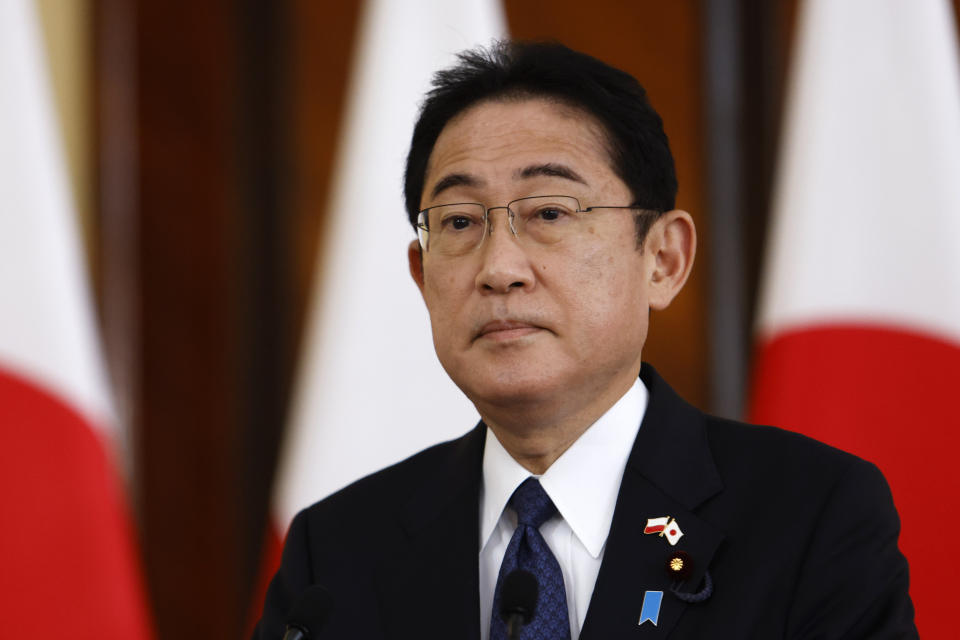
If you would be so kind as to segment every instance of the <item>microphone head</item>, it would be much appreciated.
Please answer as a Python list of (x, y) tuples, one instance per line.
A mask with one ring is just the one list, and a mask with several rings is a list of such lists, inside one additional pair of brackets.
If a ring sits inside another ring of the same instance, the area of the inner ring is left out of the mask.
[(309, 587), (302, 593), (288, 613), (287, 620), (287, 629), (296, 629), (302, 632), (305, 637), (309, 638), (311, 633), (316, 633), (322, 628), (332, 608), (333, 600), (328, 590), (322, 586), (316, 584)]
[(524, 625), (528, 624), (534, 617), (539, 591), (538, 583), (534, 575), (525, 570), (515, 569), (506, 576), (502, 585), (500, 615), (505, 620), (514, 615), (519, 615)]

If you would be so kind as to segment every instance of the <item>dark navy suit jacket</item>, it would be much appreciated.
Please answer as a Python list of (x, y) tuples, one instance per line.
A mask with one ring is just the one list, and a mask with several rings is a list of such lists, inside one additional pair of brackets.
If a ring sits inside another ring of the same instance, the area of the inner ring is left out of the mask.
[[(680, 399), (652, 368), (645, 364), (640, 376), (650, 392), (649, 403), (623, 477), (603, 560), (581, 635), (582, 640), (714, 638), (916, 638), (908, 586), (908, 565), (897, 546), (899, 522), (886, 481), (875, 465), (797, 434), (770, 427), (757, 427), (707, 416)], [(479, 639), (478, 559), (481, 468), (486, 427), (482, 423), (461, 438), (434, 447), (361, 480), (301, 512), (293, 521), (286, 541), (281, 568), (272, 581), (255, 638), (274, 640), (283, 636), (287, 612), (304, 589), (315, 582), (326, 586), (334, 598), (333, 610), (318, 637), (342, 639), (393, 638)], [(679, 589), (684, 592), (699, 591), (709, 570), (714, 593), (701, 603), (687, 603), (670, 592), (673, 581), (665, 566), (672, 552), (683, 549), (693, 561), (693, 573)], [(684, 534), (673, 548), (663, 536), (643, 534), (647, 519), (666, 515), (676, 519)], [(647, 590), (664, 592), (657, 623), (637, 624)]]

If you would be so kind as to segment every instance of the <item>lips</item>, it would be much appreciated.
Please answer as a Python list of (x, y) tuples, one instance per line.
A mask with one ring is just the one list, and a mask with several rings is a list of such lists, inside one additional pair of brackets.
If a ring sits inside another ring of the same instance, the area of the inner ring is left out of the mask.
[(516, 320), (495, 320), (486, 323), (481, 326), (474, 339), (478, 339), (483, 338), (495, 340), (507, 340), (524, 336), (537, 331), (541, 330), (541, 327), (527, 322)]

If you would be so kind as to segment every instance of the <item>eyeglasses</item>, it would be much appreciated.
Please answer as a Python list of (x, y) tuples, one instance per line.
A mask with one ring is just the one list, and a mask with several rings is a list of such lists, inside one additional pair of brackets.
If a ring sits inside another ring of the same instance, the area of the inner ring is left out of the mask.
[(509, 202), (506, 206), (486, 207), (479, 203), (458, 203), (433, 206), (419, 212), (417, 223), (420, 245), (422, 250), (447, 256), (461, 256), (473, 251), (481, 245), (488, 232), (493, 233), (489, 212), (498, 209), (506, 209), (509, 229), (516, 238), (545, 246), (555, 245), (583, 234), (587, 228), (585, 224), (586, 214), (598, 209), (620, 209), (655, 213), (637, 206), (593, 206), (581, 209), (579, 201), (571, 196), (546, 195), (524, 197)]

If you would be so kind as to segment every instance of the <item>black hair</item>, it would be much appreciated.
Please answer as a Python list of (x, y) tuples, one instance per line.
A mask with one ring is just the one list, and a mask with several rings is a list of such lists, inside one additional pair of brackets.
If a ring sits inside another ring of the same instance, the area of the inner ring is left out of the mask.
[[(660, 117), (648, 101), (645, 89), (632, 76), (597, 59), (555, 42), (496, 41), (490, 47), (468, 50), (458, 54), (459, 64), (436, 73), (415, 125), (407, 160), (404, 189), (405, 204), (411, 224), (415, 225), (421, 202), (427, 165), (437, 138), (450, 120), (473, 105), (486, 100), (532, 97), (554, 100), (592, 115), (603, 126), (613, 169), (632, 192), (634, 206), (660, 213), (674, 209), (677, 185), (673, 159)], [(642, 241), (653, 219), (642, 215), (637, 217), (638, 241)]]

